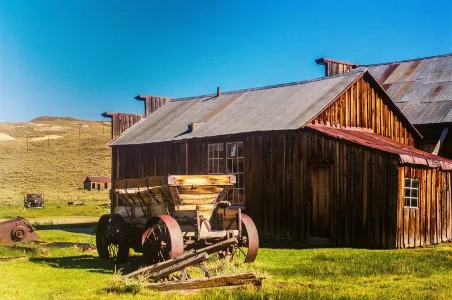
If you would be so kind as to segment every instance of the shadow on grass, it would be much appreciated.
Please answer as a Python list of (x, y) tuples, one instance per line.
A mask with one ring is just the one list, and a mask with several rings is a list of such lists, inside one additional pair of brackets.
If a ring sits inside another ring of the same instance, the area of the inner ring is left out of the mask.
[(111, 274), (114, 272), (114, 268), (113, 264), (109, 261), (100, 259), (96, 256), (88, 255), (80, 255), (78, 256), (57, 257), (47, 258), (30, 258), (29, 261), (35, 263), (40, 264), (44, 264), (55, 268), (72, 269), (84, 269), (90, 272), (109, 274)]
[(102, 259), (96, 256), (90, 255), (79, 255), (77, 256), (58, 257), (34, 258), (30, 258), (29, 261), (34, 263), (43, 264), (56, 268), (71, 269), (83, 269), (88, 270), (88, 272), (108, 274), (112, 274), (115, 270), (120, 270), (124, 274), (131, 272), (143, 266), (144, 261), (141, 256), (131, 256), (126, 263), (122, 264), (114, 265), (111, 261)]

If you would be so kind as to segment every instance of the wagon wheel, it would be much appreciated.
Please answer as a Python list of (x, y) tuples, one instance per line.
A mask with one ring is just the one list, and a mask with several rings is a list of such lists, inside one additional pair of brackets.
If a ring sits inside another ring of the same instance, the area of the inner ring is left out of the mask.
[(241, 214), (242, 227), (242, 231), (241, 236), (238, 237), (238, 243), (232, 247), (231, 260), (244, 260), (245, 263), (253, 263), (258, 253), (259, 245), (259, 238), (257, 230), (255, 224), (249, 216), (245, 214)]
[(160, 216), (154, 217), (148, 222), (148, 227), (143, 234), (142, 237), (143, 254), (146, 260), (149, 264), (153, 264), (173, 258), (182, 255), (184, 251), (183, 239), (180, 227), (175, 219), (168, 215), (162, 215)]
[(129, 252), (129, 243), (128, 228), (124, 219), (119, 214), (113, 214), (109, 215), (103, 215), (98, 221), (96, 233), (96, 245), (98, 252), (100, 258), (109, 259), (116, 263), (121, 263), (127, 260)]

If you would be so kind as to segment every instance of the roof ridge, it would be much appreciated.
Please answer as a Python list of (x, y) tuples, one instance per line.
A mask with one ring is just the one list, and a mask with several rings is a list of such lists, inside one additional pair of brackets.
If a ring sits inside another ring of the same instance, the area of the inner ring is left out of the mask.
[(362, 67), (366, 67), (382, 65), (386, 65), (400, 63), (414, 61), (419, 60), (423, 60), (435, 58), (442, 57), (452, 56), (452, 53), (446, 53), (448, 54), (443, 54), (439, 55), (424, 57), (416, 58), (403, 60), (390, 62), (381, 63), (369, 64), (357, 64), (357, 68)]
[[(357, 73), (363, 73), (367, 71), (367, 69), (362, 70), (355, 70), (334, 75), (326, 77), (325, 76), (307, 80), (292, 82), (280, 84), (264, 86), (260, 87), (251, 88), (222, 92), (222, 95), (225, 95), (237, 93), (242, 93), (250, 91), (255, 91), (276, 88), (290, 86), (298, 85), (303, 84), (331, 79), (344, 76), (348, 76)], [(179, 98), (175, 98), (171, 101), (182, 101), (195, 99), (209, 97), (216, 97), (216, 93), (214, 94), (207, 94), (198, 96), (194, 96)]]

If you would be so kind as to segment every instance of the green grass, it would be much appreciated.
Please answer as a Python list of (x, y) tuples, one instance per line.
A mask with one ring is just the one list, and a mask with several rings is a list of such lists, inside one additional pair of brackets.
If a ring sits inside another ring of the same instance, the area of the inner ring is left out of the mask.
[[(43, 244), (27, 244), (17, 247), (0, 246), (0, 257), (26, 255), (26, 259), (4, 262), (0, 262), (0, 274), (9, 274), (0, 280), (0, 299), (178, 299), (182, 297), (189, 299), (391, 299), (448, 299), (452, 293), (452, 244), (447, 244), (425, 248), (406, 250), (322, 249), (289, 250), (285, 249), (260, 249), (256, 262), (250, 265), (236, 264), (209, 259), (207, 265), (214, 275), (251, 271), (266, 278), (261, 289), (247, 286), (236, 289), (219, 288), (202, 291), (161, 293), (142, 289), (140, 282), (121, 283), (119, 275), (115, 275), (110, 263), (97, 258), (97, 252), (90, 250), (85, 252), (76, 247), (58, 248)], [(59, 242), (94, 243), (93, 235), (71, 233), (60, 230), (40, 230), (39, 234), (42, 240), (48, 242)], [(189, 272), (193, 277), (201, 276), (201, 271), (197, 268), (190, 268)]]

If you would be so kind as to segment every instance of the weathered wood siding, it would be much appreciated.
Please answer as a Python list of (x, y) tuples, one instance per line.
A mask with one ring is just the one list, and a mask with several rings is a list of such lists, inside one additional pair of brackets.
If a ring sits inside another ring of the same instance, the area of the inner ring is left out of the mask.
[(384, 153), (366, 149), (308, 132), (294, 131), (290, 132), (245, 135), (223, 139), (192, 140), (186, 143), (167, 143), (139, 146), (113, 147), (113, 180), (157, 175), (176, 174), (205, 174), (207, 170), (207, 144), (221, 141), (243, 141), (245, 154), (245, 179), (246, 209), (255, 222), (262, 237), (275, 238), (293, 241), (307, 242), (310, 234), (310, 204), (312, 200), (311, 169), (314, 165), (330, 165), (332, 172), (328, 183), (318, 183), (322, 185), (331, 184), (330, 211), (331, 241), (333, 245), (378, 248), (391, 248), (396, 247), (398, 176), (395, 157)]
[(115, 138), (119, 136), (125, 131), (144, 118), (144, 115), (136, 114), (117, 113), (114, 113), (110, 114), (105, 114), (105, 116), (111, 118), (111, 139)]
[[(397, 205), (398, 209), (397, 238), (397, 247), (404, 248), (429, 245), (452, 240), (452, 219), (451, 196), (451, 173), (435, 168), (431, 169), (427, 168), (408, 166), (399, 168), (399, 193)], [(419, 179), (419, 193), (418, 208), (404, 208), (404, 177)]]
[(367, 80), (363, 77), (352, 85), (337, 99), (318, 116), (312, 121), (327, 124), (336, 124), (348, 127), (359, 127), (372, 129), (376, 133), (401, 143), (410, 145), (414, 145), (414, 139), (410, 129), (406, 121), (402, 121), (399, 113), (392, 108), (388, 106), (388, 101), (384, 101), (382, 96), (371, 86)]

